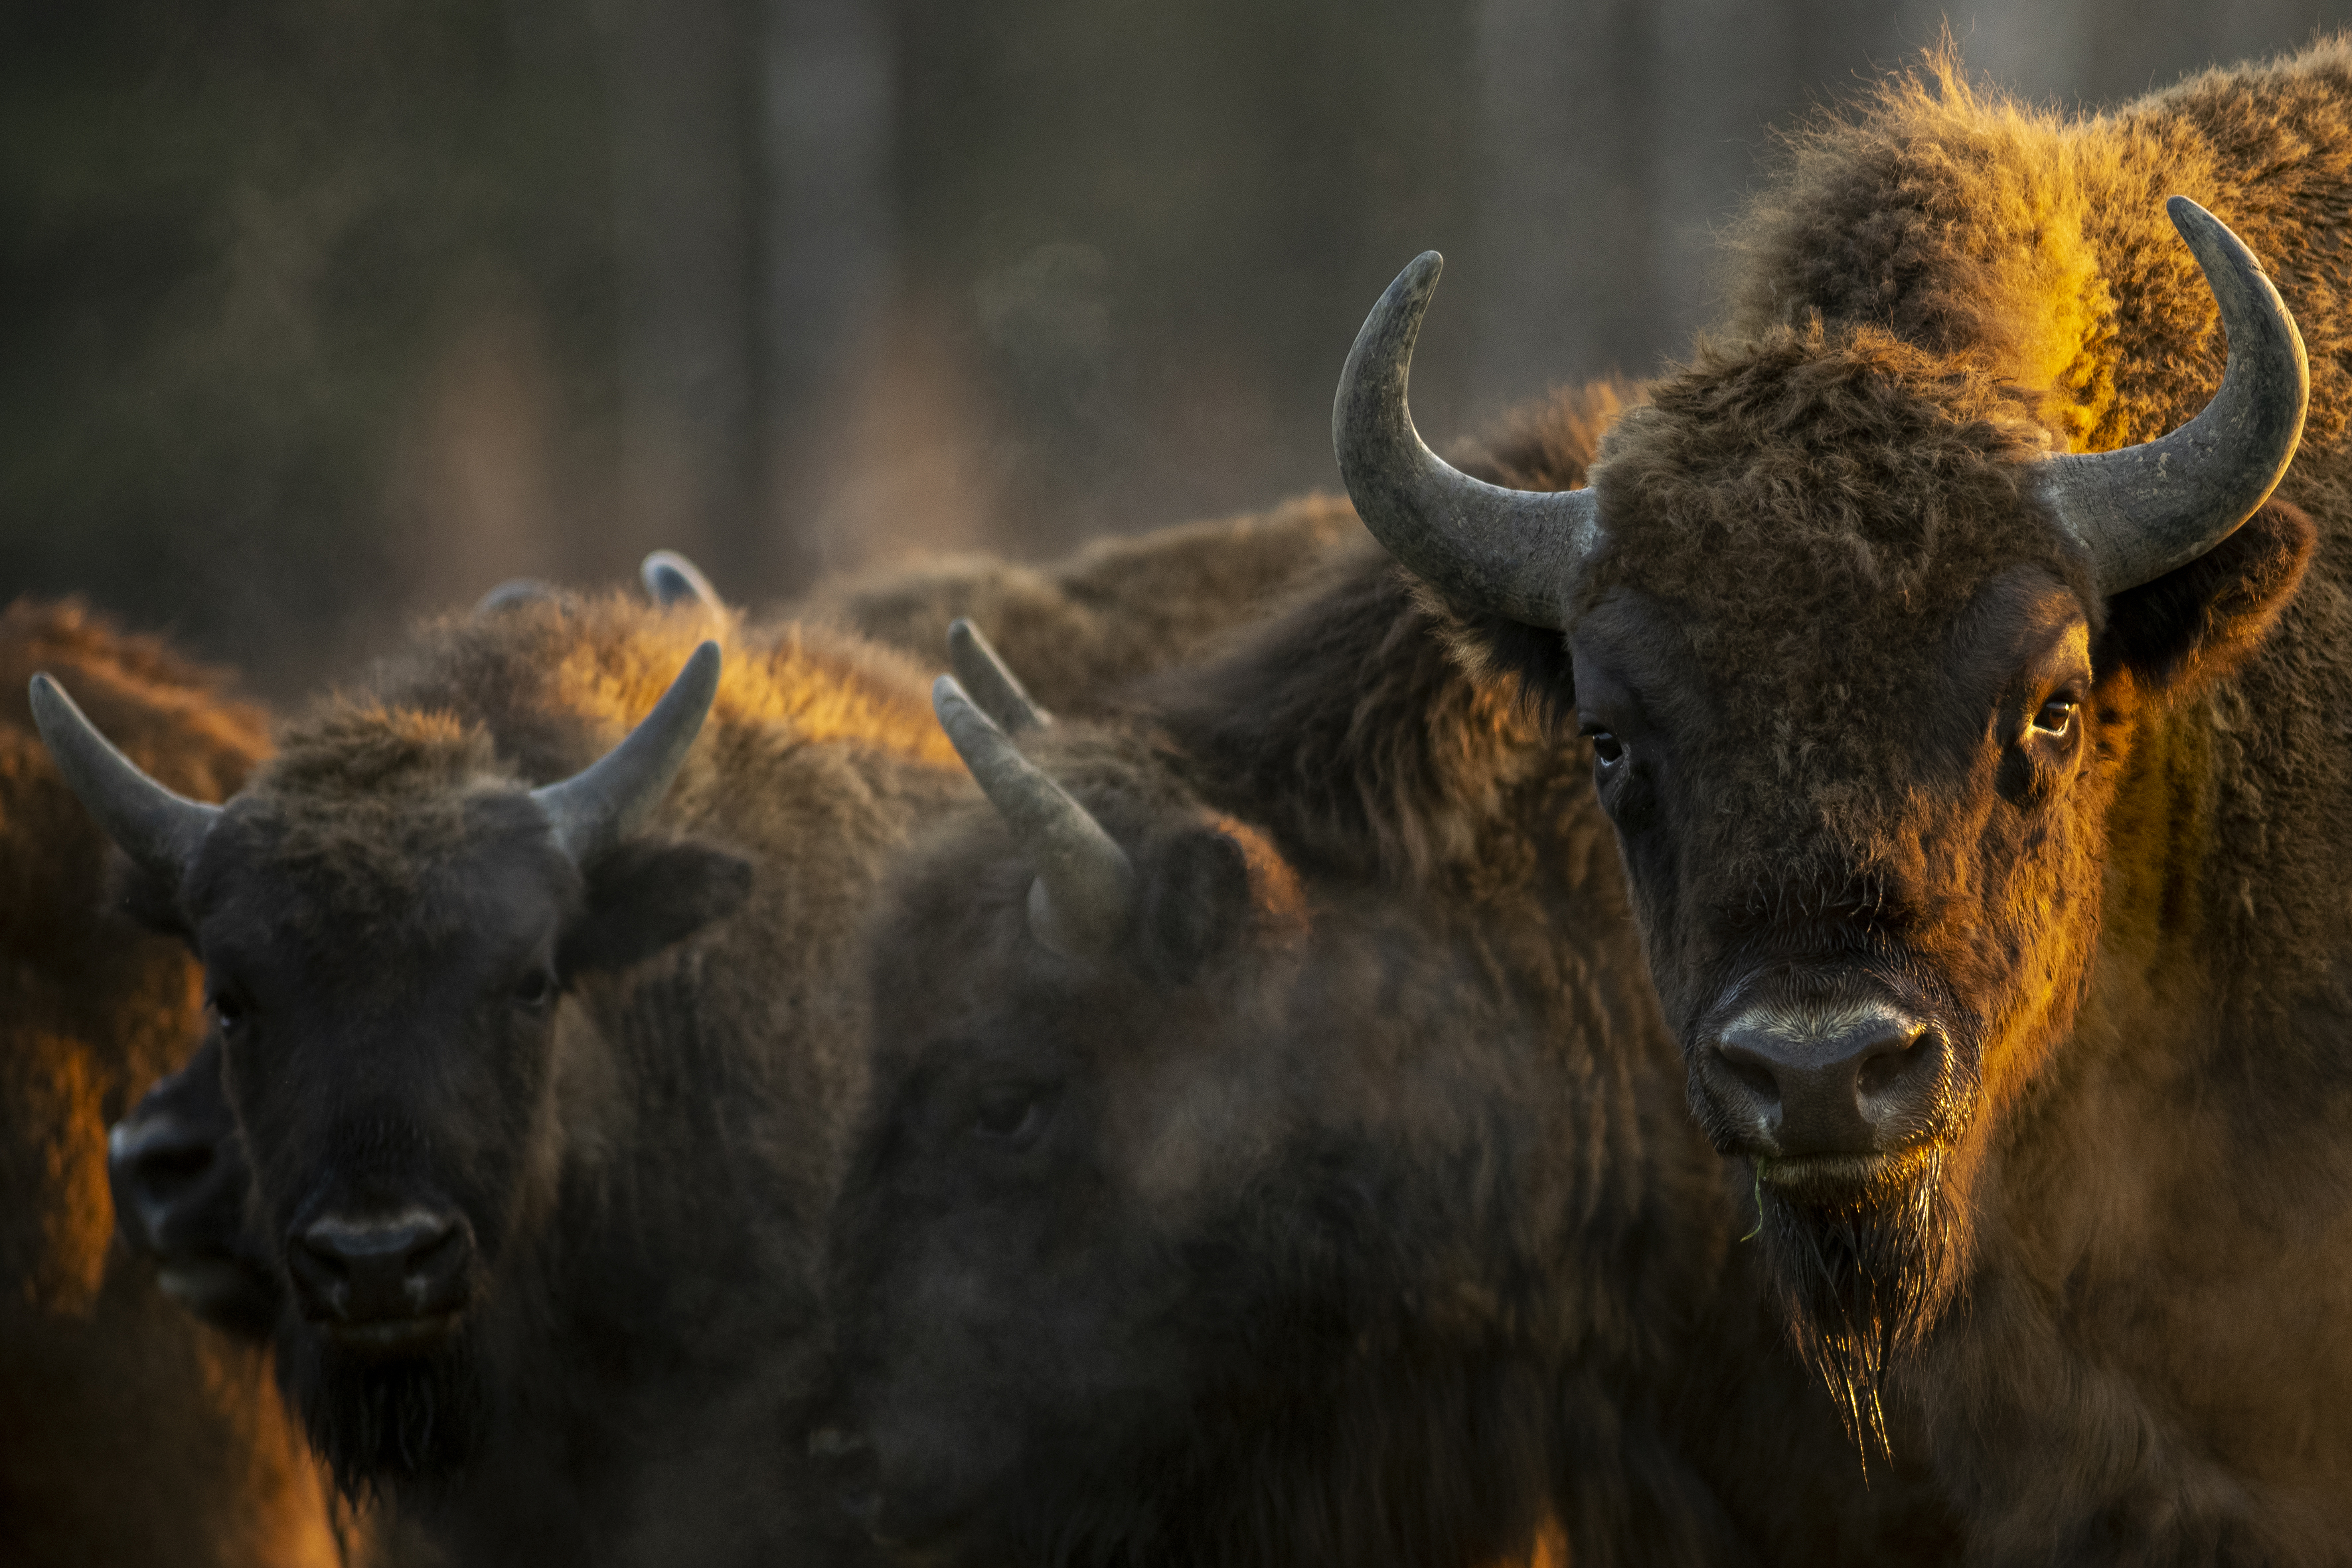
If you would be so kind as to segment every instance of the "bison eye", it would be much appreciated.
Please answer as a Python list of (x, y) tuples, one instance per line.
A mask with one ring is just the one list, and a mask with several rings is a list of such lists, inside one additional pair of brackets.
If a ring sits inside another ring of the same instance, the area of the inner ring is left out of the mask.
[(1604, 767), (1614, 765), (1625, 755), (1625, 749), (1622, 742), (1609, 730), (1594, 725), (1587, 725), (1580, 732), (1591, 741), (1597, 763)]
[(553, 1001), (557, 988), (553, 976), (545, 970), (537, 970), (524, 976), (514, 988), (513, 1000), (518, 1006), (531, 1011), (542, 1010)]
[(221, 993), (214, 993), (207, 1000), (218, 1028), (224, 1035), (234, 1033), (246, 1019), (246, 1009), (236, 997)]
[(1012, 1143), (1023, 1142), (1034, 1136), (1044, 1121), (1044, 1102), (1036, 1090), (1027, 1085), (993, 1085), (982, 1089), (977, 1098), (972, 1126), (975, 1133), (991, 1140)]
[(2071, 698), (2054, 698), (2043, 704), (2034, 716), (2032, 726), (2034, 731), (2055, 736), (2064, 736), (2072, 726), (2078, 703)]

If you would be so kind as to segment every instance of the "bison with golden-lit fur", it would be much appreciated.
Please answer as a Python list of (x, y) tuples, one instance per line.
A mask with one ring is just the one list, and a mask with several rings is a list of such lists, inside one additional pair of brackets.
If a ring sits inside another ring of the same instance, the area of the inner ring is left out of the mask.
[[(1331, 1564), (1938, 1561), (1952, 1549), (1951, 1518), (1913, 1465), (1862, 1474), (1829, 1404), (1783, 1353), (1747, 1193), (1727, 1193), (1683, 1110), (1679, 1058), (1659, 1018), (1581, 746), (1532, 723), (1507, 685), (1476, 682), (1447, 654), (1445, 626), (1378, 551), (1356, 551), (1329, 583), (1209, 666), (1149, 683), (1097, 721), (1050, 723), (969, 632), (935, 700), (996, 807), (950, 823), (896, 875), (868, 959), (877, 1005), (874, 1093), (833, 1228), (840, 1356), (816, 1443), (869, 1528), (914, 1563)], [(1528, 422), (1480, 466), (1535, 484), (1581, 477), (1580, 440), (1621, 390), (1594, 387)]]
[(1724, 331), (1613, 426), (1586, 489), (1538, 496), (1472, 481), (1427, 452), (1404, 409), (1405, 372), (1437, 260), (1416, 261), (1366, 321), (1334, 408), (1342, 468), (1364, 521), (1460, 618), (1465, 649), (1580, 727), (1622, 855), (1654, 984), (1687, 1064), (1690, 1104), (1738, 1187), (1762, 1194), (1764, 1234), (1794, 1337), (1864, 1436), (1921, 1445), (1986, 1563), (2306, 1563), (2352, 1558), (2352, 607), (2347, 607), (2347, 360), (2352, 339), (2352, 44), (2333, 40), (2278, 64), (2211, 72), (2106, 114), (2069, 120), (1977, 95), (1946, 61), (1804, 134), (1738, 233), (1737, 305)]
[[(58, 777), (19, 698), (0, 712), (0, 1560), (28, 1565), (183, 1563), (324, 1568), (337, 1560), (321, 1482), (279, 1409), (265, 1355), (194, 1323), (157, 1292), (154, 1274), (110, 1243), (105, 1125), (147, 1081), (184, 1056), (203, 1029), (195, 968), (177, 946), (104, 913), (105, 840)], [(262, 713), (226, 695), (221, 679), (151, 638), (123, 634), (79, 605), (19, 602), (0, 615), (0, 679), (17, 693), (37, 668), (69, 679), (131, 757), (182, 793), (215, 799), (236, 788), (268, 749)]]

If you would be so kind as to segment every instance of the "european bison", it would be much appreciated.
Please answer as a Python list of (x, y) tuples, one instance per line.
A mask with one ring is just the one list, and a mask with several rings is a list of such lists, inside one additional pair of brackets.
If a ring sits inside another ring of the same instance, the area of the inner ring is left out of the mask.
[[(284, 1296), (266, 1226), (246, 1205), (251, 1173), (233, 1112), (220, 1084), (220, 1040), (209, 1033), (184, 1068), (156, 1082), (109, 1134), (108, 1168), (119, 1235), (134, 1251), (153, 1260), (164, 1291), (204, 1321), (247, 1337), (267, 1340), (274, 1327)], [(651, 602), (663, 608), (690, 600), (706, 610), (723, 611), (724, 605), (698, 567), (677, 552), (658, 551), (646, 557), (639, 574)], [(564, 600), (564, 592), (540, 579), (516, 578), (500, 584), (477, 602), (475, 614), (497, 614), (526, 605)]]
[[(806, 615), (928, 660), (939, 656), (950, 621), (965, 616), (1010, 647), (1052, 656), (1042, 689), (1055, 702), (1082, 710), (1103, 700), (1122, 680), (1197, 656), (1235, 627), (1265, 614), (1365, 539), (1345, 502), (1310, 495), (1261, 515), (1179, 525), (1088, 546), (1068, 560), (1035, 569), (985, 556), (956, 557), (901, 571), (823, 584), (799, 607)], [(268, 1240), (243, 1212), (241, 1194), (248, 1179), (241, 1139), (218, 1083), (216, 1042), (152, 1089), (116, 1131), (110, 1170), (123, 1236), (136, 1250), (155, 1258), (169, 1292), (206, 1320), (238, 1331), (266, 1331), (277, 1315), (279, 1293)], [(725, 603), (701, 571), (684, 556), (665, 549), (646, 557), (639, 574), (653, 603), (723, 613)], [(1540, 473), (1543, 454), (1587, 434), (1595, 414), (1617, 406), (1613, 388), (1565, 424), (1556, 417), (1529, 424), (1526, 445)], [(476, 614), (497, 614), (532, 605), (580, 602), (542, 580), (524, 578), (499, 584), (475, 605)]]
[[(971, 636), (937, 702), (996, 809), (950, 824), (896, 876), (869, 955), (876, 1009), (874, 1093), (833, 1226), (840, 1350), (828, 1422), (814, 1440), (877, 1535), (922, 1563), (1462, 1564), (1523, 1555), (1549, 1535), (1571, 1562), (1926, 1562), (1949, 1547), (1948, 1519), (1902, 1471), (1864, 1477), (1829, 1405), (1785, 1353), (1756, 1247), (1737, 1245), (1754, 1215), (1682, 1113), (1679, 1058), (1659, 1019), (1579, 744), (1548, 740), (1503, 688), (1471, 681), (1393, 566), (1357, 552), (1339, 578), (1211, 668), (1155, 683), (1112, 721), (1045, 725)], [(1496, 471), (1529, 473), (1563, 445), (1556, 426), (1495, 456)]]
[(844, 626), (929, 661), (936, 660), (952, 620), (968, 619), (1036, 684), (1038, 697), (1049, 709), (1083, 710), (1136, 678), (1205, 657), (1230, 631), (1271, 614), (1365, 537), (1344, 500), (1310, 494), (1259, 514), (1182, 524), (1096, 542), (1061, 561), (1033, 567), (989, 556), (955, 556), (912, 567), (822, 584), (789, 612), (801, 618)]
[[(0, 1545), (10, 1564), (328, 1564), (337, 1561), (320, 1480), (283, 1418), (263, 1355), (198, 1327), (156, 1294), (152, 1274), (109, 1245), (104, 1127), (138, 1089), (177, 1060), (203, 1027), (195, 968), (175, 946), (101, 914), (105, 842), (51, 765), (20, 702), (0, 712)], [(60, 672), (142, 767), (184, 793), (215, 799), (236, 787), (267, 750), (262, 714), (224, 694), (220, 678), (75, 605), (19, 602), (0, 614), (0, 683), (18, 692), (37, 668)]]
[(834, 1185), (837, 1121), (862, 1081), (863, 1014), (846, 960), (872, 880), (911, 822), (964, 789), (908, 668), (862, 644), (792, 633), (755, 637), (708, 610), (530, 597), (427, 629), (358, 691), (321, 701), (281, 730), (278, 754), (222, 811), (177, 799), (113, 754), (51, 686), (39, 695), (44, 731), (84, 799), (138, 865), (137, 907), (185, 937), (203, 962), (235, 1118), (252, 1159), (254, 1205), (288, 1304), (273, 1336), (285, 1391), (344, 1489), (384, 1494), (450, 1558), (490, 1563), (857, 1561), (865, 1549), (801, 1458), (788, 1413), (820, 1348), (816, 1230)]
[(1437, 260), (1415, 261), (1375, 310), (1347, 363), (1333, 419), (1348, 487), (1370, 529), (1463, 616), (1473, 653), (1582, 728), (1698, 1124), (1762, 1194), (1768, 1247), (1798, 1341), (1865, 1432), (1886, 1415), (1917, 1431), (1983, 1562), (2344, 1562), (2352, 1552), (2352, 801), (2345, 378), (2352, 279), (2352, 45), (2337, 39), (2276, 65), (2211, 72), (2108, 114), (2069, 121), (1973, 94), (1948, 61), (1804, 135), (1738, 235), (1738, 305), (1725, 332), (1615, 425), (1586, 490), (1543, 497), (1495, 489), (1452, 471), (1418, 443), (1405, 408), (1405, 368)]

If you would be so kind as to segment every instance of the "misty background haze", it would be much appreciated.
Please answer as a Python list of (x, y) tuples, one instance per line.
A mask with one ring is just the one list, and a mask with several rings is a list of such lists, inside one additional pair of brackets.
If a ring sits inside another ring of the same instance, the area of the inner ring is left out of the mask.
[(1338, 480), (1327, 434), (1331, 391), (1356, 325), (1404, 260), (1435, 247), (1449, 266), (1414, 372), (1416, 416), (1441, 446), (1550, 385), (1679, 357), (1711, 314), (1711, 237), (1770, 157), (1772, 131), (1913, 59), (1949, 25), (1971, 73), (2041, 102), (2096, 108), (2171, 82), (2189, 69), (2293, 48), (2352, 18), (2352, 1), (2007, 0), (1970, 6), (1822, 0), (479, 0), (361, 5), (350, 0), (105, 0), (38, 7), (0, 8), (0, 595), (78, 593), (291, 695), (348, 668), (416, 611), (464, 602), (509, 575), (610, 582), (656, 545), (686, 550), (742, 603), (935, 549), (1050, 555), (1092, 535), (1254, 508)]

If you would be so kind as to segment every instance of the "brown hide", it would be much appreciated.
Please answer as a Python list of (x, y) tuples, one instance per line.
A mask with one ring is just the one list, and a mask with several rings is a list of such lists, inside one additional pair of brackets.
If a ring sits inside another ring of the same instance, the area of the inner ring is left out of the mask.
[(329, 1564), (337, 1561), (319, 1479), (283, 1415), (264, 1354), (199, 1326), (156, 1291), (152, 1270), (114, 1247), (104, 1164), (106, 1128), (146, 1085), (184, 1056), (203, 1028), (196, 973), (178, 945), (102, 913), (106, 842), (61, 783), (31, 726), (25, 693), (31, 674), (44, 669), (64, 680), (128, 754), (173, 787), (198, 799), (222, 799), (267, 751), (263, 715), (225, 695), (220, 675), (182, 660), (157, 639), (123, 635), (79, 605), (19, 602), (0, 615), (0, 1559), (22, 1564)]
[[(1865, 1425), (1880, 1385), (1969, 1519), (1979, 1562), (2337, 1563), (2352, 1558), (2352, 754), (2342, 710), (2352, 685), (2347, 369), (2352, 346), (2352, 43), (2332, 38), (2284, 61), (2209, 72), (2108, 113), (2062, 118), (1972, 90), (1943, 62), (1804, 131), (1742, 226), (1731, 321), (1609, 433), (1592, 476), (1605, 545), (1585, 584), (1568, 644), (1486, 624), (1470, 639), (1633, 760), (1596, 773), (1626, 853), (1660, 1000), (1693, 1061), (1702, 1121), (1765, 1194), (1797, 1331)], [(2171, 195), (2202, 204), (2242, 238), (2279, 287), (2309, 349), (2312, 398), (2300, 451), (2273, 502), (2197, 563), (2111, 598), (2031, 501), (2030, 468), (2044, 448), (2095, 452), (2162, 437), (2195, 416), (2220, 380), (2225, 347), (2210, 291), (2164, 216)], [(1917, 1135), (1868, 1186), (1789, 1190), (1697, 1071), (1756, 984), (1846, 983), (1868, 963), (1895, 975), (1948, 1029), (1953, 1067)], [(2053, 672), (2071, 635), (2088, 679), (2069, 739), (2027, 742), (2074, 675), (2033, 673), (2045, 626)]]
[(1229, 630), (1265, 615), (1364, 535), (1345, 499), (1310, 494), (1256, 515), (1178, 525), (1097, 542), (1061, 561), (1034, 567), (991, 557), (961, 557), (825, 584), (789, 612), (804, 619), (845, 625), (936, 668), (952, 619), (970, 617), (1049, 710), (1084, 710), (1110, 689), (1133, 678), (1203, 657)]

